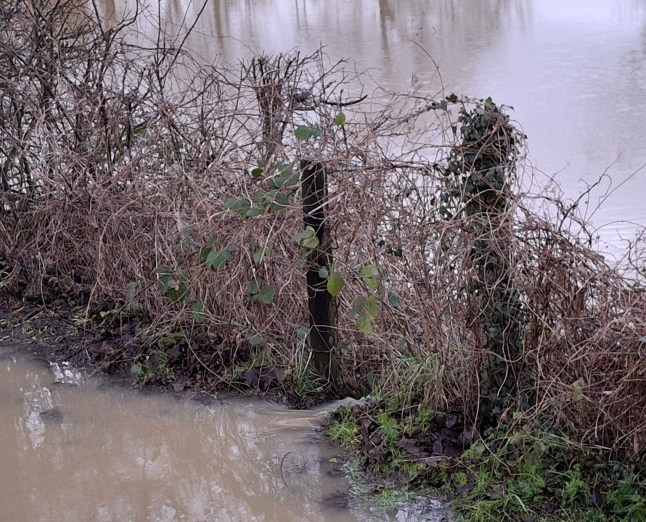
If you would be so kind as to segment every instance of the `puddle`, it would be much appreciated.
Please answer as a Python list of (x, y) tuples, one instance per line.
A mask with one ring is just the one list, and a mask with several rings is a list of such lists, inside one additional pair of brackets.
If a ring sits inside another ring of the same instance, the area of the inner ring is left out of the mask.
[(375, 507), (376, 502), (351, 498), (349, 480), (334, 471), (329, 459), (336, 453), (317, 430), (327, 411), (289, 411), (273, 403), (247, 399), (229, 399), (205, 405), (163, 394), (149, 394), (85, 379), (70, 366), (35, 364), (13, 353), (0, 354), (0, 477), (0, 520), (22, 521), (304, 521), (443, 520), (444, 513), (431, 504), (407, 505), (391, 512)]

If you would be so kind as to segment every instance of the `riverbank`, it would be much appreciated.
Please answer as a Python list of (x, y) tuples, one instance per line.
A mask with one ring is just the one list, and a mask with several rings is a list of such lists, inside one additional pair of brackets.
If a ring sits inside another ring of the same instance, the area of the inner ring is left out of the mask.
[[(456, 508), (468, 520), (579, 517), (637, 520), (644, 514), (642, 465), (646, 456), (646, 358), (646, 250), (640, 241), (631, 245), (623, 266), (611, 266), (595, 248), (594, 236), (575, 202), (549, 192), (525, 193), (532, 172), (524, 167), (525, 135), (494, 100), (441, 96), (368, 93), (349, 99), (345, 95), (349, 72), (340, 63), (330, 64), (322, 53), (263, 55), (231, 67), (203, 64), (161, 35), (156, 48), (134, 46), (125, 38), (138, 13), (108, 31), (86, 11), (87, 2), (69, 0), (54, 9), (44, 0), (35, 11), (18, 2), (0, 18), (11, 19), (9, 46), (0, 48), (0, 70), (10, 103), (3, 105), (2, 151), (9, 151), (0, 173), (0, 288), (5, 329), (15, 342), (38, 342), (46, 355), (117, 376), (135, 386), (262, 394), (301, 407), (340, 397), (371, 397), (367, 407), (341, 410), (328, 425), (331, 438), (360, 452), (351, 472), (367, 471), (388, 502), (407, 486), (457, 490)], [(81, 28), (70, 22), (82, 14), (89, 20)]]
[[(353, 495), (375, 498), (384, 512), (397, 506), (402, 509), (420, 495), (438, 499), (452, 506), (453, 520), (478, 521), (521, 520), (530, 521), (641, 521), (646, 513), (646, 477), (641, 466), (613, 459), (608, 448), (583, 446), (557, 430), (524, 424), (502, 423), (472, 442), (465, 436), (465, 416), (460, 412), (432, 412), (419, 403), (404, 408), (394, 395), (381, 396), (377, 393), (353, 405), (339, 407), (327, 418), (325, 434), (348, 454), (344, 462), (333, 458), (335, 473), (343, 473), (353, 481)], [(209, 404), (220, 396), (243, 395), (261, 396), (294, 407), (311, 407), (327, 398), (312, 391), (304, 396), (276, 377), (282, 373), (276, 368), (241, 369), (236, 375), (223, 365), (220, 376), (230, 375), (231, 379), (208, 380), (214, 369), (202, 374), (172, 358), (161, 361), (147, 355), (144, 346), (136, 341), (137, 331), (145, 328), (143, 321), (132, 320), (132, 324), (105, 323), (99, 316), (92, 321), (81, 321), (82, 307), (57, 304), (45, 306), (4, 299), (0, 301), (0, 341), (43, 361), (67, 362), (89, 374), (109, 374), (111, 383), (169, 393), (189, 393), (195, 400)], [(195, 354), (210, 352), (212, 347), (194, 343)], [(145, 381), (135, 365), (142, 360), (146, 361)], [(183, 350), (181, 340), (167, 350)], [(406, 390), (395, 390), (400, 397)]]

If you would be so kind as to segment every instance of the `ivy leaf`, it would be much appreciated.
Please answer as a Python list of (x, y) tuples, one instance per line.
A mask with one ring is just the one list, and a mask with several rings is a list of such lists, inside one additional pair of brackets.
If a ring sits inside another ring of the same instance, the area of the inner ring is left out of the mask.
[(259, 167), (252, 169), (251, 173), (252, 177), (257, 178), (261, 177), (263, 173), (263, 169)]
[(343, 125), (346, 121), (346, 117), (344, 113), (342, 112), (341, 112), (337, 114), (333, 120), (333, 124), (339, 126)]
[(307, 249), (312, 250), (316, 248), (319, 244), (320, 243), (318, 237), (314, 236), (303, 240), (300, 244), (303, 247)]
[(259, 248), (254, 251), (253, 256), (253, 260), (256, 264), (260, 264), (264, 258), (265, 257), (270, 257), (274, 254), (272, 250), (265, 247), (263, 248)]
[(318, 127), (304, 126), (298, 126), (295, 130), (295, 135), (298, 141), (304, 141), (313, 137), (320, 137), (322, 134), (322, 129)]
[(362, 268), (361, 273), (362, 278), (367, 287), (371, 290), (377, 290), (379, 283), (379, 272), (377, 267), (373, 264), (366, 266)]
[(379, 312), (378, 305), (378, 300), (376, 296), (372, 295), (365, 299), (366, 315), (372, 319), (376, 318)]
[(348, 319), (353, 320), (357, 317), (358, 314), (360, 314), (363, 308), (365, 303), (365, 299), (361, 297), (359, 297), (354, 300), (353, 305), (351, 309), (348, 313)]
[(255, 334), (249, 337), (249, 341), (252, 347), (253, 346), (257, 346), (261, 345), (265, 342), (264, 341), (263, 337), (259, 334)]
[(345, 285), (345, 282), (342, 276), (337, 272), (333, 272), (329, 277), (326, 285), (328, 293), (334, 297), (337, 297), (340, 293)]
[(277, 289), (275, 285), (269, 285), (264, 287), (263, 287), (259, 294), (261, 299), (264, 304), (272, 304)]
[(274, 196), (274, 200), (271, 202), (270, 206), (271, 210), (277, 212), (282, 210), (286, 208), (289, 203), (287, 195), (281, 192), (277, 192)]
[(304, 141), (308, 139), (312, 136), (311, 128), (307, 126), (298, 126), (295, 130), (295, 137), (300, 141)]
[(388, 294), (388, 299), (389, 305), (393, 308), (397, 309), (401, 309), (401, 301), (398, 295), (393, 291), (389, 291)]
[(305, 240), (314, 236), (315, 236), (315, 232), (313, 228), (309, 225), (306, 229), (301, 232), (297, 234), (292, 238), (294, 242), (301, 244), (301, 242)]
[(227, 248), (217, 251), (210, 251), (206, 258), (205, 264), (210, 270), (217, 271), (225, 262), (229, 260), (231, 256), (231, 252)]
[(356, 325), (359, 332), (364, 333), (362, 334), (368, 335), (372, 334), (373, 330), (373, 319), (366, 315), (367, 314), (363, 314), (358, 317)]
[(171, 285), (166, 292), (166, 296), (174, 303), (184, 299), (187, 293), (186, 283), (182, 280), (178, 280)]
[(204, 313), (204, 308), (203, 304), (197, 301), (194, 301), (191, 307), (191, 312), (193, 319), (197, 322), (203, 322), (205, 318)]

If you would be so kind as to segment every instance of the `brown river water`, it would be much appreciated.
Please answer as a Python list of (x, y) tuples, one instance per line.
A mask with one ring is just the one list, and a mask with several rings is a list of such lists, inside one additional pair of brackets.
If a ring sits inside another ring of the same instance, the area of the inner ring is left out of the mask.
[[(498, 103), (514, 107), (510, 113), (528, 135), (530, 167), (525, 171), (525, 184), (539, 189), (553, 179), (561, 186), (567, 199), (574, 200), (601, 177), (601, 183), (578, 207), (592, 220), (601, 248), (611, 262), (622, 255), (628, 242), (646, 226), (646, 140), (646, 0), (221, 0), (141, 0), (147, 7), (152, 23), (141, 22), (138, 29), (142, 43), (154, 41), (158, 24), (172, 35), (191, 27), (201, 12), (186, 46), (210, 62), (234, 63), (260, 52), (313, 51), (322, 44), (331, 60), (346, 59), (348, 68), (366, 73), (362, 86), (368, 94), (378, 86), (399, 92), (413, 89), (430, 97), (452, 93), (477, 97), (491, 96)], [(114, 19), (134, 10), (135, 0), (101, 0), (104, 16)]]
[(30, 362), (22, 354), (0, 349), (0, 521), (6, 522), (245, 521), (315, 521), (326, 522), (398, 520), (444, 520), (442, 508), (432, 501), (412, 503), (387, 511), (374, 500), (350, 494), (351, 485), (342, 473), (334, 471), (335, 450), (324, 441), (318, 428), (332, 405), (313, 411), (290, 411), (269, 402), (246, 399), (217, 400), (207, 405), (168, 394), (145, 393), (84, 377), (70, 367)]

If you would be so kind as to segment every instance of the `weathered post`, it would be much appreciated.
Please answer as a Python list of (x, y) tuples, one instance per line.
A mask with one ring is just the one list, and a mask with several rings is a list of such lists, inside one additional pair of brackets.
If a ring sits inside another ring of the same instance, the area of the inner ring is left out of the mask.
[(312, 352), (312, 364), (315, 371), (323, 377), (327, 378), (332, 387), (336, 386), (337, 376), (337, 363), (334, 349), (337, 344), (336, 313), (336, 302), (327, 290), (327, 280), (322, 275), (321, 267), (330, 273), (332, 264), (331, 246), (326, 225), (326, 213), (325, 206), (327, 199), (326, 172), (322, 163), (304, 159), (301, 162), (301, 183), (303, 195), (303, 210), (305, 227), (312, 227), (318, 239), (318, 246), (309, 253), (307, 261), (307, 285), (310, 326), (309, 342)]

